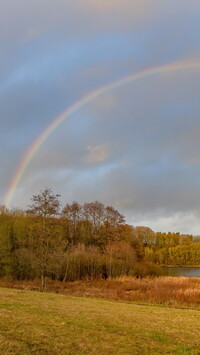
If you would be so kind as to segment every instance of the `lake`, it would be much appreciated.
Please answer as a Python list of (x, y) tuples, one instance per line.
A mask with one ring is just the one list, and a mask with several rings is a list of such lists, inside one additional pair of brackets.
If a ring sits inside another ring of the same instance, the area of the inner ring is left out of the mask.
[(168, 276), (177, 276), (194, 277), (199, 277), (200, 279), (200, 267), (189, 268), (187, 267), (163, 267), (164, 274)]

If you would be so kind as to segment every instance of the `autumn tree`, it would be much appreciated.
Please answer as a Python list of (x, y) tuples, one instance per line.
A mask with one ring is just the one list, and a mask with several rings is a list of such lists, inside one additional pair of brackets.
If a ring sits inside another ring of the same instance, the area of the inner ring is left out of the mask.
[(70, 204), (66, 204), (62, 211), (62, 217), (66, 219), (68, 222), (68, 232), (70, 241), (72, 245), (76, 244), (78, 242), (79, 236), (79, 226), (82, 216), (82, 207), (78, 202), (74, 201), (70, 206)]
[(119, 213), (119, 211), (115, 209), (111, 206), (107, 206), (105, 209), (105, 219), (106, 223), (110, 225), (112, 227), (118, 227), (120, 225), (125, 223), (125, 219), (123, 215)]
[(28, 208), (25, 213), (29, 214), (39, 216), (43, 218), (44, 219), (46, 218), (55, 216), (59, 214), (60, 203), (59, 199), (60, 195), (58, 194), (53, 194), (51, 189), (49, 188), (45, 188), (43, 192), (42, 190), (39, 195), (33, 195), (32, 199), (31, 197), (32, 204), (28, 206)]
[(100, 227), (104, 221), (105, 219), (105, 208), (103, 204), (97, 201), (93, 202), (84, 204), (83, 209), (83, 214), (85, 219), (90, 221), (92, 223), (93, 227), (93, 231), (95, 234), (99, 232)]
[(0, 215), (8, 215), (9, 213), (9, 209), (4, 205), (0, 205)]
[(47, 188), (43, 191), (42, 191), (37, 195), (33, 195), (31, 200), (32, 204), (28, 206), (27, 214), (32, 216), (32, 221), (29, 226), (28, 234), (29, 242), (29, 248), (27, 249), (31, 256), (32, 262), (33, 267), (37, 269), (40, 274), (41, 280), (41, 290), (43, 291), (45, 287), (45, 279), (48, 273), (51, 269), (53, 264), (55, 267), (57, 263), (60, 260), (63, 253), (65, 240), (63, 240), (59, 220), (54, 218), (59, 212), (60, 205), (59, 196), (52, 193), (51, 189)]

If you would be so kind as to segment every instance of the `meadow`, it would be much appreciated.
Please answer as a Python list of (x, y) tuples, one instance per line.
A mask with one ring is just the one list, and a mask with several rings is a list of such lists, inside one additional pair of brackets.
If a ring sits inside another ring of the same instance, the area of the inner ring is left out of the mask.
[(200, 311), (190, 309), (179, 309), (167, 307), (142, 305), (131, 303), (84, 297), (74, 297), (43, 292), (0, 288), (0, 354), (7, 354), (99, 354), (138, 354), (169, 354), (184, 355), (188, 354), (195, 355), (200, 354)]

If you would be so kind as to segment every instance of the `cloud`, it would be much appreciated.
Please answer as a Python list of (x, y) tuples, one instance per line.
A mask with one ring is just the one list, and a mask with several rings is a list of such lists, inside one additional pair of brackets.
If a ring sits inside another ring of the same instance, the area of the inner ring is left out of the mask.
[(101, 162), (102, 162), (108, 159), (110, 154), (109, 151), (108, 144), (104, 144), (100, 145), (94, 146), (88, 145), (87, 148), (88, 153), (86, 157), (85, 155), (84, 161), (87, 163), (91, 164), (95, 164)]
[(168, 232), (172, 232), (177, 233), (199, 235), (200, 230), (199, 227), (199, 215), (194, 211), (186, 213), (177, 213), (165, 216), (158, 215), (154, 214), (150, 216), (147, 215), (145, 219), (144, 216), (132, 216), (129, 220), (131, 224), (135, 225), (148, 226), (153, 230), (156, 232), (160, 232), (160, 231), (168, 233)]
[[(179, 60), (200, 60), (199, 19), (200, 4), (195, 0), (188, 2), (181, 0), (162, 1), (158, 0), (75, 0), (71, 1), (59, 0), (17, 0), (0, 0), (0, 21), (1, 25), (0, 44), (1, 55), (0, 62), (0, 117), (1, 129), (0, 136), (2, 148), (0, 152), (1, 170), (1, 181), (0, 194), (3, 196), (8, 184), (30, 145), (57, 116), (85, 95), (109, 83), (138, 71)], [(26, 206), (30, 196), (48, 185), (60, 193), (64, 202), (75, 199), (81, 202), (98, 199), (107, 204), (111, 204), (127, 215), (130, 221), (153, 224), (156, 228), (172, 228), (175, 221), (180, 229), (189, 230), (193, 222), (198, 229), (199, 196), (200, 192), (199, 137), (200, 124), (199, 81), (200, 71), (192, 69), (142, 79), (108, 93), (82, 108), (70, 117), (51, 134), (31, 160), (17, 188), (12, 203), (21, 207)]]

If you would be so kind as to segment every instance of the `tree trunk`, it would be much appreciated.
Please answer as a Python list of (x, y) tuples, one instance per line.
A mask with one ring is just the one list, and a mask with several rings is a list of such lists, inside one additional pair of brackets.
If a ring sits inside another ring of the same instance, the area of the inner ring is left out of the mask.
[(45, 288), (46, 284), (45, 276), (43, 272), (41, 275), (41, 287), (40, 291), (43, 292)]
[(67, 258), (67, 263), (65, 273), (63, 280), (63, 282), (65, 282), (67, 277), (68, 269), (69, 262)]
[(110, 273), (109, 277), (112, 278), (112, 249), (111, 247), (111, 251), (109, 263), (109, 275)]

